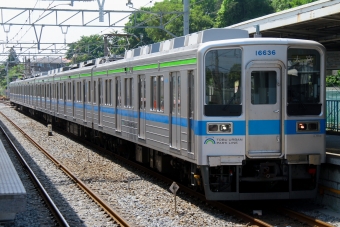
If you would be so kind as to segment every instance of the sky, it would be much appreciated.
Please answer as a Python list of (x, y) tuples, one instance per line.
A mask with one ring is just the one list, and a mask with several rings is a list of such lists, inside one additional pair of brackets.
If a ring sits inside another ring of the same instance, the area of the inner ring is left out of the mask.
[[(98, 10), (99, 8), (98, 1), (104, 8), (104, 10), (113, 10), (130, 11), (145, 6), (151, 7), (155, 2), (159, 2), (164, 0), (130, 0), (133, 4), (133, 8), (129, 8), (126, 4), (129, 0), (87, 0), (88, 2), (74, 0), (73, 6), (66, 5), (72, 2), (69, 0), (0, 0), (0, 7), (21, 8), (40, 8), (44, 9), (48, 8), (59, 9), (75, 9)], [(112, 32), (114, 30), (122, 31), (120, 28), (104, 27), (106, 28), (80, 27), (70, 27), (65, 36), (60, 27), (54, 26), (46, 26), (42, 29), (41, 42), (54, 42), (63, 43), (65, 38), (67, 42), (73, 42), (78, 41), (81, 37), (96, 34), (100, 35)], [(24, 26), (14, 25), (10, 26), (6, 25), (0, 27), (0, 53), (8, 52), (10, 45), (6, 44), (6, 40), (19, 43), (22, 42), (37, 42), (37, 39), (34, 30), (32, 26)], [(0, 21), (7, 21), (23, 10), (6, 10), (1, 16)], [(128, 13), (116, 13), (111, 15), (110, 19), (111, 23), (118, 21), (129, 15)], [(13, 19), (14, 22), (25, 23), (28, 17), (28, 13), (26, 12)], [(41, 11), (32, 11), (32, 17), (33, 21), (48, 14)], [(42, 19), (39, 23), (48, 22), (55, 22), (55, 14), (52, 14)], [(58, 21), (62, 21), (70, 16), (72, 14), (62, 13), (58, 13)], [(108, 25), (108, 18), (104, 16), (104, 22), (95, 21), (91, 24), (101, 24)], [(84, 19), (88, 21), (99, 15), (99, 13), (93, 13), (93, 15), (87, 14), (89, 18)], [(38, 52), (38, 48), (32, 48), (25, 51), (33, 54)], [(79, 15), (72, 18), (71, 20), (81, 23), (81, 16)], [(117, 23), (117, 25), (123, 25), (128, 21), (125, 19)], [(56, 45), (56, 49), (61, 49), (65, 46), (60, 45)], [(48, 48), (48, 45), (42, 45), (40, 49)], [(37, 27), (38, 38), (40, 33), (40, 27)], [(0, 56), (0, 61), (3, 61), (4, 56)], [(64, 33), (66, 32), (66, 27), (63, 28)], [(16, 49), (17, 53), (19, 54), (20, 50)], [(24, 47), (21, 51), (24, 51)]]

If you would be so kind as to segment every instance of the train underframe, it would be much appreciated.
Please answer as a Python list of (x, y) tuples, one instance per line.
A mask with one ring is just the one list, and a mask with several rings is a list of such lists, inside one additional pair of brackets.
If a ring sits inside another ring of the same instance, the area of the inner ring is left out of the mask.
[(147, 147), (80, 125), (34, 110), (19, 106), (20, 111), (28, 113), (38, 119), (43, 119), (48, 124), (55, 125), (76, 136), (85, 138), (93, 143), (124, 157), (138, 162), (171, 177), (178, 182), (190, 186), (195, 190), (205, 192), (207, 200), (252, 200), (275, 199), (292, 199), (315, 198), (317, 191), (317, 186), (320, 169), (320, 165), (300, 164), (287, 164), (287, 161), (282, 159), (262, 159), (244, 160), (242, 165), (226, 165), (214, 167), (204, 166), (200, 166)]

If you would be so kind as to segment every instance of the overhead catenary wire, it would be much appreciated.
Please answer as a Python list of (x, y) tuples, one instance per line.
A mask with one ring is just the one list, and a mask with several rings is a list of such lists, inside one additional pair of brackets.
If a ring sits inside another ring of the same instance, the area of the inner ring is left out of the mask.
[[(50, 8), (51, 5), (53, 4), (55, 0), (53, 0), (46, 8), (38, 17), (32, 24), (33, 24), (41, 18), (46, 11), (46, 10)], [(15, 47), (19, 45), (19, 41), (23, 40), (22, 39), (28, 32), (32, 27), (29, 27), (26, 31), (17, 42), (18, 44), (12, 47)], [(20, 31), (15, 35), (16, 36), (9, 41), (11, 41), (17, 36)], [(37, 1), (34, 7), (35, 9), (35, 7), (38, 2), (38, 0)], [(24, 25), (23, 25), (20, 30), (22, 30), (22, 29)], [(28, 19), (26, 19), (26, 22), (24, 23), (26, 23)], [(8, 47), (7, 45), (6, 48)]]

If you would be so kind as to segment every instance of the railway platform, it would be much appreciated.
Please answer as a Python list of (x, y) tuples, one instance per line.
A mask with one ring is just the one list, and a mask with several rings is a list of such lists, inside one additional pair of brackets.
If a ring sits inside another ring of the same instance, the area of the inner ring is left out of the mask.
[(340, 135), (326, 135), (326, 152), (332, 153), (336, 153), (340, 154)]
[(326, 163), (322, 164), (320, 173), (319, 186), (319, 194), (317, 197), (317, 202), (328, 206), (332, 208), (339, 213), (340, 209), (340, 167), (339, 169), (340, 163), (340, 135), (332, 135), (326, 134)]
[(0, 222), (9, 222), (14, 220), (16, 213), (20, 212), (25, 211), (26, 207), (26, 191), (19, 177), (15, 168), (12, 163), (10, 158), (7, 153), (6, 149), (4, 148), (3, 144), (0, 139)]

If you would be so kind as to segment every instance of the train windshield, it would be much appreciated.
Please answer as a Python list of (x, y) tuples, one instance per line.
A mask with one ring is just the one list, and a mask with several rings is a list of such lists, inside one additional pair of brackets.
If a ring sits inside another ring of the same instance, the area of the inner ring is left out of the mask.
[(288, 49), (288, 55), (287, 96), (287, 115), (318, 115), (321, 113), (322, 105), (320, 98), (320, 55), (317, 50), (309, 49), (295, 49), (291, 48), (293, 49)]
[(241, 71), (242, 51), (239, 49), (220, 49), (218, 50), (212, 50), (208, 52), (205, 57), (205, 99), (204, 114), (207, 116), (240, 116), (242, 112), (241, 95)]

